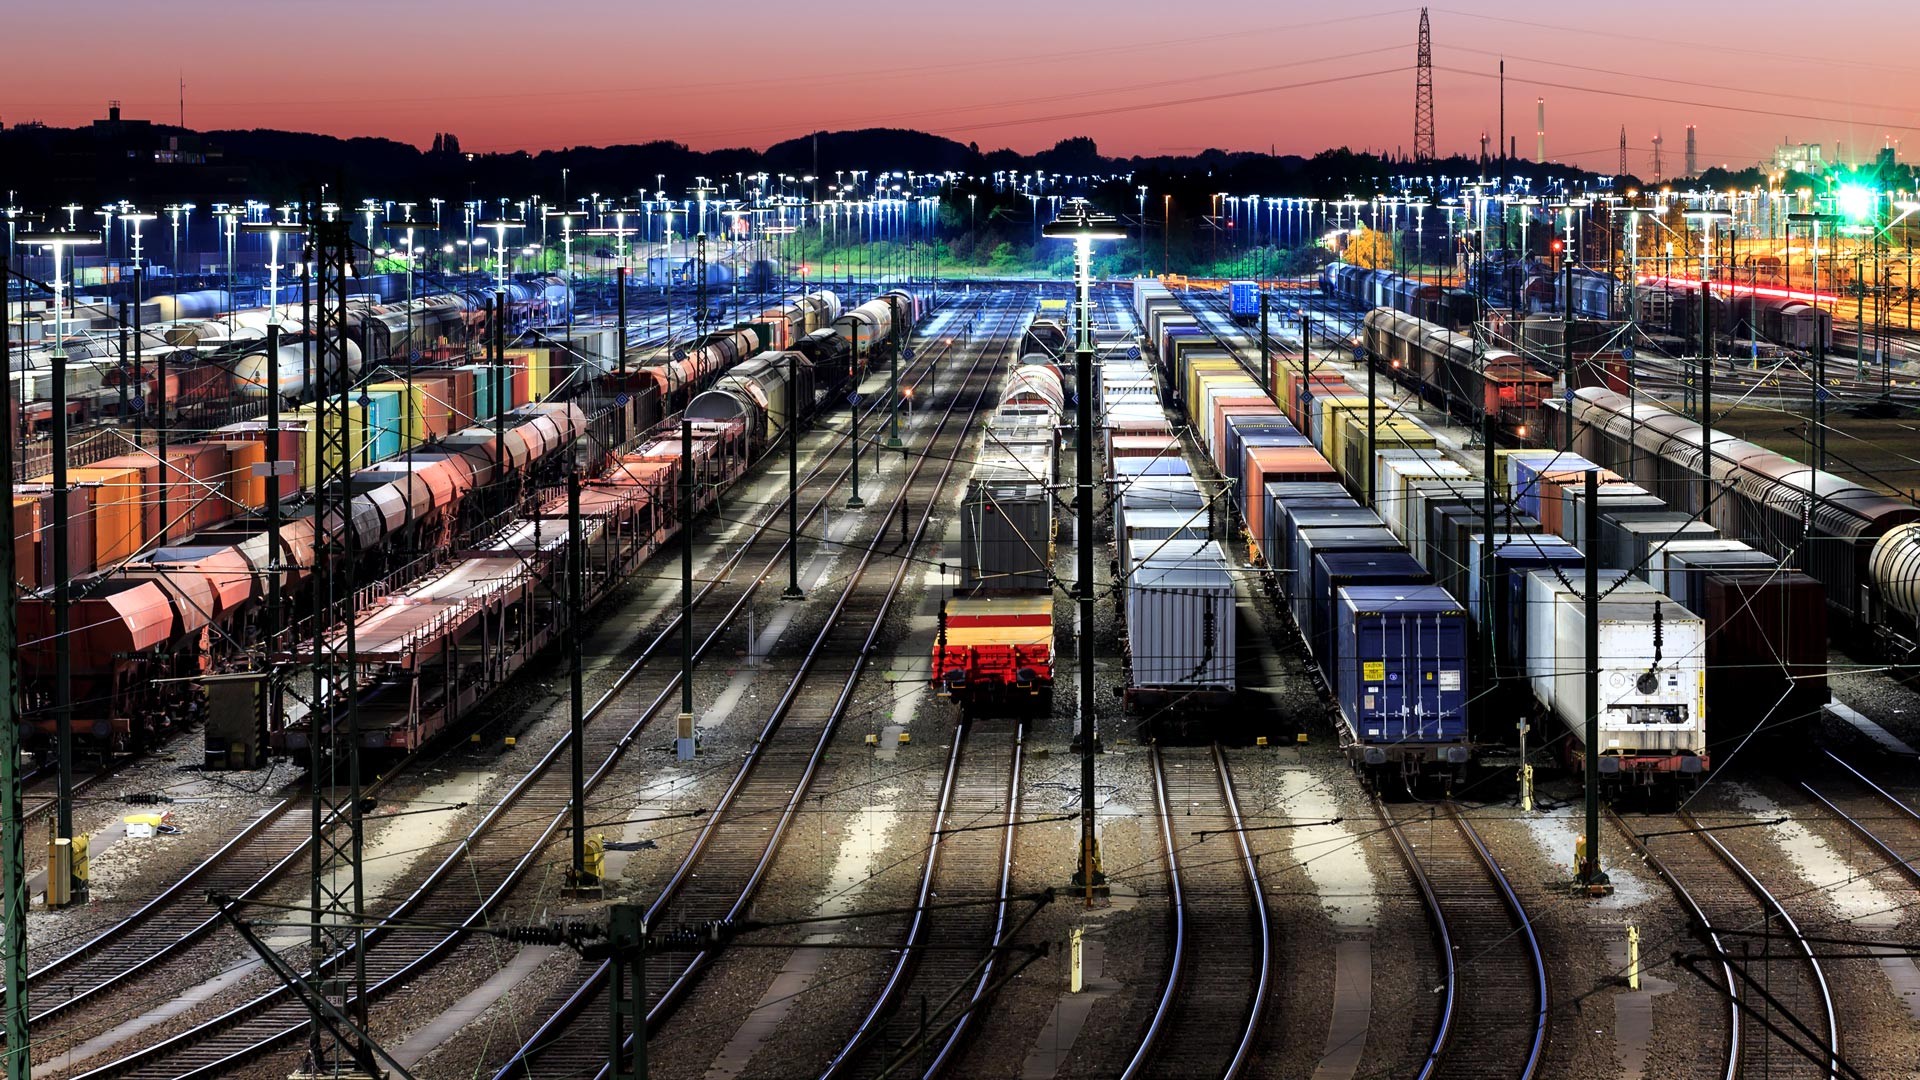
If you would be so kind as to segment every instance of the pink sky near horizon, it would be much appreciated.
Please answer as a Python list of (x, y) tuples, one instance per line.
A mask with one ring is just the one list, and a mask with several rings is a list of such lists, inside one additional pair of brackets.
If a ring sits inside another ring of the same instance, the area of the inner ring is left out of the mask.
[[(122, 99), (127, 116), (175, 120), (180, 76), (186, 79), (186, 123), (194, 128), (269, 127), (387, 137), (425, 147), (440, 130), (481, 151), (672, 139), (703, 149), (765, 145), (812, 130), (897, 125), (1029, 152), (1074, 134), (1092, 136), (1109, 155), (1189, 153), (1208, 148), (1309, 153), (1332, 145), (1391, 152), (1411, 150), (1417, 9), (1379, 0), (1357, 9), (1221, 0), (1179, 20), (1137, 0), (1054, 0), (1043, 14), (1009, 0), (979, 0), (963, 7), (845, 17), (763, 1), (663, 10), (586, 0), (560, 10), (479, 0), (425, 15), (368, 0), (180, 1), (163, 7), (105, 0), (83, 18), (42, 4), (9, 16), (10, 56), (0, 71), (0, 120), (75, 125), (103, 115), (107, 99)], [(1752, 165), (1785, 137), (1865, 157), (1889, 140), (1920, 140), (1920, 65), (1904, 56), (1911, 18), (1886, 0), (1832, 0), (1813, 13), (1772, 0), (1716, 0), (1684, 7), (1625, 0), (1596, 16), (1482, 0), (1432, 8), (1438, 151), (1471, 154), (1498, 129), (1497, 56), (1507, 56), (1507, 128), (1523, 157), (1534, 156), (1536, 97), (1547, 98), (1548, 158), (1611, 171), (1625, 123), (1632, 171), (1648, 173), (1654, 132), (1663, 131), (1668, 172), (1679, 172), (1687, 124), (1699, 126), (1700, 165)]]

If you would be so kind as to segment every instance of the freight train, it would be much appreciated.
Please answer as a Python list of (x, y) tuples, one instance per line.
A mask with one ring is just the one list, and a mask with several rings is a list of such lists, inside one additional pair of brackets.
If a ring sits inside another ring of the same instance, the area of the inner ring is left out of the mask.
[[(1765, 342), (1800, 350), (1831, 349), (1833, 344), (1833, 315), (1821, 304), (1832, 305), (1838, 301), (1836, 296), (1754, 285), (1716, 282), (1707, 302), (1707, 318), (1713, 332), (1721, 338), (1721, 352), (1731, 352), (1741, 339), (1755, 345)], [(1701, 289), (1697, 279), (1648, 276), (1641, 278), (1642, 296), (1664, 295), (1668, 298), (1666, 330), (1693, 350), (1699, 348)]]
[[(130, 333), (126, 355), (141, 354), (141, 371), (121, 362), (119, 313), (108, 304), (77, 302), (66, 324), (67, 410), (70, 426), (135, 415), (148, 423), (205, 428), (233, 419), (237, 408), (266, 397), (269, 365), (265, 350), (268, 323), (278, 320), (283, 331), (277, 373), (282, 394), (295, 400), (305, 397), (311, 340), (302, 326), (299, 302), (233, 309), (228, 291), (207, 290), (156, 297), (146, 301), (138, 351)], [(349, 369), (356, 373), (384, 366), (448, 365), (468, 355), (470, 343), (484, 339), (493, 291), (462, 290), (407, 300), (388, 295), (396, 286), (393, 274), (356, 281), (343, 326)], [(11, 366), (9, 399), (17, 411), (14, 430), (30, 434), (50, 429), (52, 392), (50, 347), (23, 349)], [(508, 283), (506, 325), (510, 336), (566, 316), (572, 297), (565, 281), (554, 275), (523, 275)]]
[[(397, 755), (420, 748), (454, 726), (491, 691), (510, 678), (581, 615), (558, 600), (568, 547), (568, 496), (549, 490), (499, 528), (465, 546), (412, 583), (354, 612), (356, 704), (363, 752)], [(664, 433), (609, 456), (603, 471), (583, 483), (580, 498), (583, 610), (595, 605), (691, 522), (682, 517), (682, 480), (692, 482), (695, 516), (708, 509), (750, 464), (744, 419), (694, 421), (689, 459), (680, 433)], [(231, 730), (242, 727), (251, 715), (245, 708), (208, 719), (209, 753), (233, 756)], [(274, 751), (299, 754), (310, 748), (311, 724), (299, 718), (268, 734)]]
[[(149, 449), (73, 470), (68, 507), (70, 567), (76, 579), (72, 660), (76, 733), (104, 753), (135, 750), (207, 713), (211, 674), (250, 665), (249, 649), (257, 645), (265, 566), (282, 565), (294, 617), (307, 611), (297, 587), (311, 576), (316, 520), (309, 490), (334, 462), (322, 459), (320, 419), (311, 405), (285, 411), (276, 456), (288, 465), (279, 554), (269, 557), (261, 468), (269, 435), (261, 421), (236, 422), (169, 449), (165, 467)], [(492, 365), (417, 369), (405, 378), (363, 382), (328, 419), (339, 427), (351, 461), (354, 511), (344, 534), (364, 582), (425, 571), (437, 581), (455, 541), (495, 521), (515, 492), (553, 486), (577, 439), (594, 460), (657, 425), (664, 414), (656, 381), (639, 373), (604, 395), (585, 382), (565, 389), (572, 402), (533, 402), (558, 388), (540, 376), (553, 349), (508, 350), (515, 367), (498, 394)], [(28, 727), (36, 733), (52, 724), (45, 710), (53, 695), (50, 581), (53, 496), (44, 476), (41, 487), (24, 486), (14, 508), (17, 564), (28, 595), (20, 601)], [(802, 384), (791, 405), (754, 415), (701, 420), (703, 493), (729, 484), (790, 408), (812, 410), (812, 389)], [(604, 539), (626, 553), (624, 566), (654, 547), (635, 538), (678, 527), (665, 501), (648, 496), (607, 496), (618, 510)], [(722, 397), (754, 402), (772, 364), (760, 364), (720, 387)], [(622, 476), (657, 472), (664, 449), (643, 447), (622, 457)], [(786, 308), (800, 326), (836, 306), (829, 293)], [(231, 757), (248, 759), (262, 740), (235, 736)], [(401, 726), (421, 737), (441, 721), (413, 717)], [(168, 521), (159, 521), (159, 490), (167, 491)], [(448, 700), (471, 702), (465, 690)], [(224, 744), (209, 753), (228, 758)]]
[[(1605, 700), (1598, 765), (1608, 786), (1672, 789), (1698, 782), (1719, 749), (1737, 746), (1758, 728), (1783, 734), (1825, 700), (1823, 584), (1605, 471), (1597, 534), (1585, 529), (1584, 479), (1599, 464), (1550, 450), (1497, 450), (1492, 506), (1484, 483), (1441, 454), (1429, 432), (1399, 417), (1379, 418), (1369, 454), (1367, 398), (1330, 376), (1286, 372), (1279, 400), (1247, 390), (1244, 373), (1215, 366), (1190, 344), (1160, 374), (1182, 385), (1196, 439), (1223, 482), (1231, 484), (1251, 563), (1260, 566), (1335, 700), (1342, 740), (1354, 764), (1377, 784), (1456, 783), (1480, 748), (1510, 741), (1514, 719), (1533, 713), (1573, 763), (1585, 754), (1584, 672), (1597, 667)], [(1586, 653), (1582, 581), (1587, 560), (1597, 561), (1605, 583), (1599, 651)], [(1155, 285), (1140, 283), (1135, 298), (1152, 338), (1162, 337), (1179, 304)], [(1492, 661), (1477, 665), (1466, 645), (1484, 631), (1497, 643)], [(1371, 475), (1377, 506), (1358, 505)], [(1583, 389), (1581, 401), (1606, 393)]]
[[(837, 295), (823, 290), (799, 297), (785, 305), (769, 309), (730, 328), (662, 348), (628, 350), (629, 364), (645, 379), (653, 383), (667, 413), (677, 412), (709, 385), (718, 374), (767, 351), (798, 349), (812, 359), (817, 378), (822, 364), (805, 343), (813, 334), (835, 334), (834, 324), (843, 317)], [(907, 309), (912, 310), (912, 297), (905, 293)]]
[(960, 580), (954, 595), (943, 602), (932, 652), (932, 671), (939, 693), (973, 715), (1047, 714), (1053, 694), (1054, 632), (1053, 613), (1056, 488), (1059, 478), (1060, 430), (1065, 402), (1061, 373), (1051, 356), (1036, 352), (1023, 357), (1006, 378), (1000, 400), (986, 426), (962, 500)]
[[(67, 508), (69, 552), (73, 565), (70, 654), (76, 735), (103, 752), (133, 752), (202, 715), (195, 679), (248, 661), (248, 645), (257, 642), (269, 574), (277, 571), (293, 614), (311, 611), (305, 586), (313, 578), (317, 549), (351, 553), (359, 580), (371, 582), (451, 543), (466, 527), (499, 509), (499, 479), (511, 475), (528, 484), (550, 480), (576, 438), (591, 431), (586, 415), (573, 403), (534, 403), (510, 408), (503, 418), (504, 444), (491, 423), (468, 428), (352, 471), (352, 511), (346, 521), (321, 519), (310, 492), (321, 451), (319, 434), (310, 423), (293, 417), (280, 435), (279, 459), (291, 464), (290, 490), (280, 498), (282, 521), (276, 550), (263, 514), (265, 479), (252, 466), (266, 462), (268, 432), (259, 425), (215, 432), (202, 442), (170, 447), (165, 471), (152, 452), (138, 452), (75, 471)], [(43, 586), (18, 600), (25, 723), (36, 737), (50, 736), (56, 665), (52, 598)], [(23, 545), (38, 553), (27, 565), (46, 583), (55, 542), (50, 514), (59, 511), (51, 485), (24, 485), (14, 503), (17, 560)], [(364, 412), (349, 404), (343, 412), (329, 410), (328, 423), (354, 425)], [(165, 484), (171, 498), (164, 522), (153, 494)], [(349, 453), (365, 445), (349, 431)], [(604, 412), (596, 424), (614, 423)]]

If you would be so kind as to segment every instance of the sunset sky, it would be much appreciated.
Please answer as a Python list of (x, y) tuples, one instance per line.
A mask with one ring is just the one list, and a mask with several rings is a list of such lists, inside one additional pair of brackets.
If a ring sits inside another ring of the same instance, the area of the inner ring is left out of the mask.
[[(165, 5), (104, 0), (81, 10), (49, 4), (22, 5), (8, 15), (9, 59), (0, 69), (0, 120), (72, 125), (99, 117), (112, 97), (132, 116), (174, 121), (182, 76), (189, 127), (269, 127), (388, 137), (423, 146), (444, 129), (478, 151), (672, 139), (700, 148), (764, 145), (817, 128), (914, 127), (993, 148), (1038, 149), (1070, 135), (1091, 135), (1106, 153), (1188, 153), (1209, 147), (1310, 152), (1332, 145), (1387, 151), (1411, 148), (1417, 7), (1218, 1), (1204, 5), (1056, 0), (1040, 4), (993, 0), (880, 8), (739, 0), (727, 5), (584, 1), (562, 6), (472, 0), (457, 6), (359, 0), (181, 0)], [(1867, 155), (1890, 139), (1920, 140), (1920, 73), (1912, 8), (1886, 0), (1831, 0), (1814, 6), (1766, 0), (1523, 6), (1497, 0), (1459, 0), (1432, 9), (1439, 151), (1471, 153), (1498, 127), (1497, 57), (1507, 56), (1507, 122), (1523, 156), (1533, 156), (1536, 96), (1548, 100), (1548, 157), (1610, 171), (1624, 123), (1634, 170), (1649, 172), (1652, 135), (1663, 130), (1670, 172), (1678, 168), (1687, 123), (1698, 125), (1701, 164), (1751, 165), (1784, 137)]]

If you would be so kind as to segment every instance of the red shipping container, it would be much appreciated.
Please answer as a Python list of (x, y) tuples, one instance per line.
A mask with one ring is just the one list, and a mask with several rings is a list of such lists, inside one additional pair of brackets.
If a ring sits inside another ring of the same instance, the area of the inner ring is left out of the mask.
[(39, 577), (36, 555), (40, 531), (40, 503), (38, 498), (17, 496), (14, 500), (13, 513), (13, 547), (15, 563), (14, 572), (16, 580), (25, 589), (38, 588)]
[[(181, 477), (187, 489), (183, 497), (193, 511), (184, 524), (189, 532), (211, 527), (234, 516), (239, 510), (229, 496), (231, 453), (224, 442), (202, 442), (180, 445), (176, 468), (184, 470), (187, 475)], [(170, 458), (176, 457), (170, 447)]]
[(479, 422), (476, 410), (476, 384), (474, 371), (455, 368), (441, 373), (449, 380), (451, 387), (452, 414), (451, 427), (456, 431), (471, 427)]
[[(83, 488), (69, 489), (65, 516), (68, 556), (67, 577), (71, 578), (90, 572), (95, 568), (96, 548), (90, 490)], [(55, 530), (49, 523), (41, 529), (37, 560), (39, 581), (50, 584), (58, 580), (54, 572)], [(51, 491), (36, 491), (41, 522), (51, 523), (57, 511), (56, 495)]]

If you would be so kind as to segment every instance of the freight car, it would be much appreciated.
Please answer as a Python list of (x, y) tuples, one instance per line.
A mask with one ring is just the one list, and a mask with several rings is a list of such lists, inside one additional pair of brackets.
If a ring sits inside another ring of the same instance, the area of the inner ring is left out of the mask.
[[(436, 444), (412, 448), (405, 456), (354, 470), (349, 518), (323, 523), (298, 488), (282, 497), (283, 522), (276, 556), (263, 518), (264, 482), (249, 464), (265, 461), (264, 431), (257, 428), (218, 432), (207, 442), (171, 447), (165, 473), (149, 452), (101, 462), (88, 472), (99, 489), (73, 492), (69, 538), (75, 569), (73, 625), (83, 627), (71, 651), (77, 733), (104, 752), (131, 751), (197, 717), (197, 707), (179, 680), (242, 661), (264, 602), (268, 567), (278, 564), (293, 612), (306, 610), (301, 587), (313, 574), (318, 529), (331, 529), (337, 549), (352, 552), (362, 580), (373, 581), (401, 560), (444, 549), (489, 498), (488, 486), (501, 475), (550, 479), (576, 439), (590, 430), (586, 416), (573, 404), (547, 403), (517, 407), (504, 418), (504, 446), (489, 425), (461, 431)], [(52, 732), (52, 718), (45, 713), (55, 672), (51, 598), (43, 587), (20, 598), (21, 655), (27, 726), (36, 737)], [(281, 434), (280, 457), (311, 477), (318, 438), (295, 417)], [(44, 553), (54, 540), (45, 508), (25, 535)], [(151, 491), (162, 482), (172, 490), (168, 521), (160, 522)], [(364, 413), (348, 408), (348, 423)]]
[(1592, 386), (1576, 391), (1570, 406), (1551, 402), (1546, 439), (1558, 439), (1561, 424), (1572, 423), (1572, 445), (1577, 452), (1643, 486), (1670, 508), (1709, 522), (1725, 537), (1741, 540), (1823, 583), (1832, 618), (1846, 629), (1863, 633), (1882, 622), (1887, 600), (1902, 587), (1899, 578), (1879, 582), (1872, 562), (1875, 545), (1894, 528), (1920, 520), (1920, 509), (1908, 501), (1892, 498), (1719, 431), (1714, 434), (1711, 469), (1717, 494), (1702, 507), (1700, 485), (1702, 428), (1656, 401)]
[[(839, 313), (839, 302), (833, 293), (821, 291), (805, 296), (786, 306), (768, 310), (733, 327), (659, 349), (629, 354), (629, 362), (643, 378), (652, 382), (665, 413), (677, 413), (724, 372), (764, 351), (785, 349), (798, 340), (802, 352), (808, 352), (804, 343), (809, 335), (824, 330)], [(821, 376), (820, 357), (807, 353), (814, 364), (816, 380)]]
[[(1731, 351), (1730, 343), (1745, 340), (1751, 343), (1765, 342), (1801, 350), (1833, 348), (1833, 315), (1811, 294), (1758, 286), (1715, 282), (1708, 304), (1707, 318), (1714, 333), (1721, 336), (1721, 352)], [(1693, 350), (1699, 349), (1701, 289), (1698, 280), (1666, 277), (1644, 277), (1644, 288), (1669, 295), (1667, 330)]]
[(1480, 300), (1469, 291), (1420, 281), (1392, 271), (1364, 269), (1344, 262), (1334, 262), (1322, 268), (1320, 281), (1323, 294), (1365, 309), (1387, 307), (1456, 330), (1469, 329), (1480, 314)]
[(1466, 423), (1476, 423), (1484, 416), (1492, 416), (1503, 440), (1518, 444), (1542, 429), (1542, 410), (1554, 391), (1554, 378), (1514, 352), (1488, 347), (1470, 337), (1390, 309), (1374, 309), (1363, 320), (1362, 337), (1370, 362), (1381, 362), (1390, 376)]
[(748, 454), (755, 456), (783, 438), (790, 424), (807, 424), (815, 409), (814, 365), (800, 351), (766, 351), (723, 374), (712, 388), (693, 398), (682, 415), (690, 419), (740, 422), (746, 433)]
[[(583, 614), (561, 602), (558, 576), (566, 572), (568, 497), (556, 492), (403, 589), (355, 613), (353, 629), (358, 667), (354, 673), (363, 750), (396, 755), (420, 748), (456, 725), (473, 705), (513, 675)], [(682, 439), (673, 433), (613, 456), (603, 474), (585, 481), (581, 494), (583, 609), (590, 609), (691, 522), (681, 517)], [(693, 423), (694, 514), (707, 510), (744, 471), (749, 461), (746, 424), (738, 419)], [(275, 749), (296, 754), (306, 750), (311, 729), (299, 721), (272, 735)]]
[(955, 595), (942, 603), (931, 668), (940, 693), (971, 714), (1046, 713), (1052, 701), (1055, 499), (1064, 398), (1058, 370), (1049, 364), (1021, 364), (1008, 374), (1000, 399), (985, 428), (961, 504), (960, 582)]
[[(1820, 583), (1782, 570), (1777, 561), (1667, 507), (1646, 490), (1605, 472), (1597, 531), (1585, 528), (1584, 479), (1596, 463), (1550, 451), (1496, 450), (1498, 505), (1487, 507), (1485, 486), (1414, 431), (1367, 448), (1363, 396), (1301, 378), (1290, 408), (1226, 405), (1210, 382), (1234, 375), (1195, 369), (1188, 399), (1213, 402), (1214, 417), (1193, 430), (1239, 433), (1241, 509), (1252, 559), (1261, 564), (1333, 697), (1349, 758), (1378, 785), (1450, 784), (1464, 775), (1478, 745), (1507, 741), (1515, 716), (1546, 716), (1579, 760), (1586, 704), (1561, 675), (1601, 664), (1609, 698), (1607, 744), (1597, 750), (1609, 786), (1671, 787), (1696, 781), (1713, 760), (1710, 740), (1738, 744), (1764, 719), (1767, 730), (1791, 731), (1793, 711), (1824, 695), (1819, 620), (1803, 616)], [(1568, 585), (1592, 559), (1617, 583), (1602, 615), (1610, 629), (1595, 657), (1585, 656), (1583, 636), (1567, 636), (1557, 604), (1583, 614), (1585, 598)], [(1285, 459), (1303, 448), (1249, 444), (1241, 429), (1295, 421), (1311, 438), (1316, 466)], [(1493, 665), (1475, 669), (1460, 642), (1484, 629), (1497, 642)], [(1400, 651), (1364, 656), (1354, 626), (1364, 624), (1398, 643)], [(1460, 693), (1395, 697), (1396, 677)], [(1621, 647), (1658, 622), (1661, 650)], [(1362, 490), (1371, 476), (1380, 512), (1360, 507), (1349, 492)], [(1230, 440), (1210, 435), (1215, 470)], [(1400, 710), (1390, 723), (1373, 711), (1385, 701)], [(1482, 536), (1490, 513), (1498, 525), (1492, 549)], [(1483, 557), (1492, 577), (1480, 580)]]

